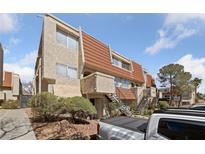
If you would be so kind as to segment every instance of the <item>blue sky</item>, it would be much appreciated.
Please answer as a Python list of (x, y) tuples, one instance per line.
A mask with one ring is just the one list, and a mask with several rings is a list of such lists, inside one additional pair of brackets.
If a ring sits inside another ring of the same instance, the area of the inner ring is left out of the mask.
[[(83, 30), (109, 45), (111, 45), (112, 49), (133, 60), (139, 63), (144, 67), (155, 77), (160, 67), (166, 64), (173, 63), (179, 63), (185, 66), (185, 70), (191, 72), (194, 77), (199, 77), (205, 79), (205, 29), (203, 28), (205, 25), (205, 14), (53, 14), (71, 25), (75, 27), (81, 26)], [(4, 66), (5, 70), (13, 71), (21, 75), (22, 80), (28, 81), (32, 79), (36, 53), (39, 45), (39, 42), (42, 25), (42, 19), (37, 16), (43, 14), (0, 14), (0, 41), (3, 45), (5, 50), (5, 62)], [(199, 89), (200, 91), (205, 92), (205, 85), (204, 81), (202, 85)]]

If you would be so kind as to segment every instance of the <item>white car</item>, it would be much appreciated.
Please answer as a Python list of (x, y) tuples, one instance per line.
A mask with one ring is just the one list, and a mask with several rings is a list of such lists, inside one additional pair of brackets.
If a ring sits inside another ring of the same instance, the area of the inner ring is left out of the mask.
[(197, 103), (199, 104), (195, 104), (190, 107), (190, 109), (203, 110), (205, 110), (205, 103)]
[(178, 140), (205, 140), (205, 111), (198, 110), (184, 109), (164, 109), (155, 112), (152, 114), (149, 120), (127, 117), (117, 117), (100, 121), (98, 127), (98, 134), (100, 139), (109, 140), (163, 140), (167, 139)]

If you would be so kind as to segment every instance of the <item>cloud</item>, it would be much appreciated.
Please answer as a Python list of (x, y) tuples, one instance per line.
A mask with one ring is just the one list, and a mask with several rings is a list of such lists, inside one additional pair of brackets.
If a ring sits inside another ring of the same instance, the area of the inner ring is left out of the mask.
[(170, 49), (176, 47), (179, 43), (185, 39), (190, 37), (196, 34), (200, 31), (200, 26), (203, 21), (205, 24), (205, 14), (168, 14), (166, 17), (161, 29), (158, 30), (158, 39), (150, 46), (146, 48), (145, 47), (145, 52), (151, 54), (155, 54), (159, 52), (163, 49)]
[(12, 14), (0, 14), (0, 33), (6, 33), (11, 32), (16, 30), (18, 26), (18, 19), (16, 15)]
[(37, 50), (33, 50), (35, 51), (32, 51), (27, 54), (21, 59), (19, 63), (21, 64), (19, 65), (25, 66), (26, 65), (30, 65), (28, 66), (32, 65), (33, 66), (35, 62), (37, 55)]
[(10, 50), (7, 48), (3, 46), (4, 55), (6, 55), (10, 53)]
[(205, 93), (205, 57), (199, 58), (195, 58), (190, 54), (188, 54), (184, 56), (179, 59), (176, 63), (180, 64), (184, 66), (185, 71), (187, 71), (191, 73), (192, 73), (193, 77), (197, 77), (203, 79), (203, 81), (200, 87), (199, 86), (199, 91)]
[(12, 45), (16, 45), (20, 43), (22, 41), (18, 38), (12, 37), (9, 39), (9, 44)]
[(11, 53), (11, 50), (10, 50), (13, 46), (18, 45), (21, 41), (21, 40), (17, 38), (11, 37), (9, 40), (7, 45), (5, 47), (5, 43), (3, 46), (4, 55), (6, 56)]
[(19, 74), (22, 81), (24, 81), (28, 82), (32, 80), (34, 73), (34, 66), (37, 53), (37, 50), (33, 50), (35, 51), (32, 51), (27, 54), (21, 59), (20, 58), (19, 63), (5, 63), (4, 65), (4, 69), (5, 71), (9, 71)]
[(199, 14), (195, 13), (191, 14), (187, 13), (181, 14), (176, 14), (172, 13), (174, 14), (168, 14), (165, 20), (164, 25), (174, 25), (183, 23), (184, 24), (190, 21), (191, 20), (205, 21), (205, 14)]
[(25, 82), (31, 81), (34, 74), (34, 69), (30, 67), (25, 66), (21, 66), (16, 63), (5, 63), (4, 65), (4, 69), (5, 71), (9, 71), (19, 74), (22, 81), (27, 81)]

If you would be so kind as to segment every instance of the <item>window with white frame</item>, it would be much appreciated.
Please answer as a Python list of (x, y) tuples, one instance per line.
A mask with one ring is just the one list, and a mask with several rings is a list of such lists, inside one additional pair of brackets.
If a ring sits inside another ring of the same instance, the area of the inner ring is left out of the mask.
[(69, 65), (59, 64), (57, 62), (56, 67), (56, 73), (57, 75), (67, 77), (72, 79), (76, 79), (77, 77), (77, 69), (73, 67), (67, 66)]
[(131, 68), (130, 64), (119, 59), (114, 56), (112, 56), (112, 64), (124, 69), (129, 70), (131, 70)]
[(118, 87), (127, 88), (131, 88), (131, 84), (129, 80), (117, 78), (115, 78), (115, 86)]
[(123, 62), (122, 63), (122, 68), (129, 70), (130, 70), (130, 64)]
[(57, 30), (56, 34), (56, 38), (57, 42), (65, 46), (67, 46), (67, 34), (60, 30)]
[(120, 87), (121, 85), (121, 80), (119, 78), (115, 78), (115, 85), (116, 87)]
[(76, 68), (70, 67), (68, 65), (67, 70), (67, 76), (73, 79), (76, 79), (77, 77), (77, 69)]
[(122, 65), (121, 61), (118, 59), (114, 57), (112, 57), (112, 63), (117, 66), (121, 67)]
[(57, 29), (56, 33), (56, 37), (57, 43), (59, 43), (63, 45), (68, 48), (71, 52), (78, 52), (79, 48), (79, 43), (78, 39), (69, 34), (68, 34), (61, 30)]
[(127, 80), (122, 80), (122, 87), (125, 88), (130, 88), (131, 86), (130, 82)]

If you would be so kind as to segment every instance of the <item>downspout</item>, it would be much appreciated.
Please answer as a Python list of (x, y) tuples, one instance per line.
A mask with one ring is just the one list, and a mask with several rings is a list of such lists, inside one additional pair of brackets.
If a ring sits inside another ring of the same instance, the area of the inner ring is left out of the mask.
[(80, 41), (80, 50), (81, 54), (82, 64), (80, 62), (79, 60), (79, 64), (80, 64), (82, 65), (79, 65), (79, 75), (82, 80), (83, 77), (82, 76), (84, 65), (85, 67), (85, 58), (84, 53), (83, 40), (82, 31), (81, 27), (79, 27)]

